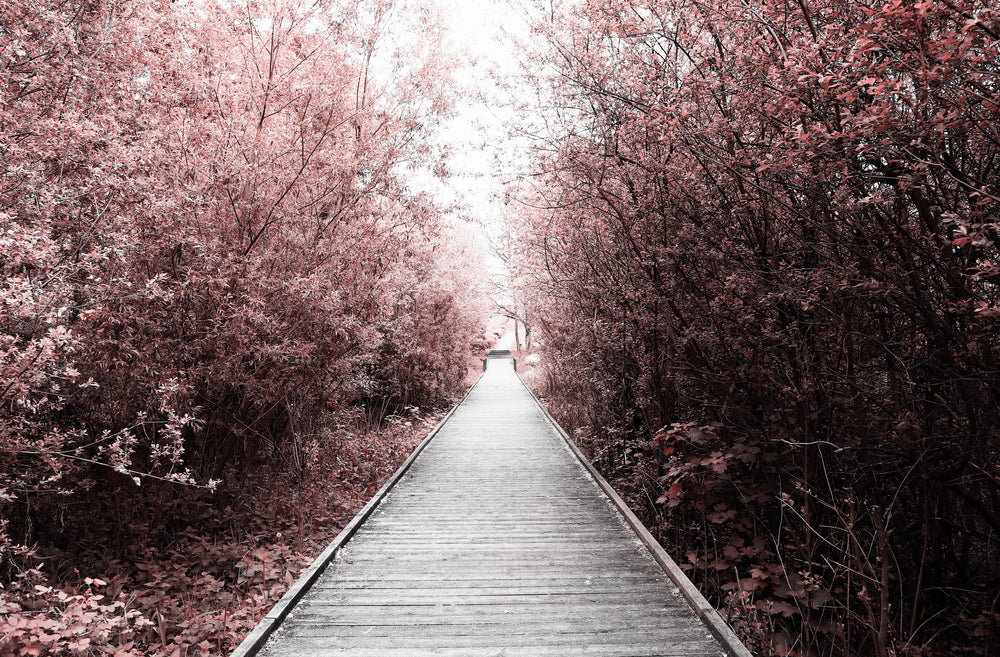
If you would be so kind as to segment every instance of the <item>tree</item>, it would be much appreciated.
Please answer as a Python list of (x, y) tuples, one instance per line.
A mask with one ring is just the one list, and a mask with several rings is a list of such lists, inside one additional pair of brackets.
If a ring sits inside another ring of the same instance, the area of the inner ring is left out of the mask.
[(973, 649), (998, 621), (989, 609), (996, 574), (982, 557), (995, 549), (996, 518), (988, 502), (995, 494), (998, 435), (996, 353), (998, 287), (992, 281), (998, 243), (993, 219), (998, 212), (996, 10), (983, 2), (785, 3), (763, 1), (735, 4), (718, 2), (595, 3), (548, 24), (555, 116), (538, 160), (548, 188), (530, 201), (551, 211), (521, 219), (539, 263), (537, 315), (552, 349), (556, 380), (578, 382), (549, 392), (589, 433), (587, 443), (605, 469), (643, 505), (710, 595), (739, 614), (736, 620), (762, 649), (783, 653), (892, 654)]
[[(360, 409), (383, 404), (443, 404), (460, 389), (479, 308), (469, 303), (476, 269), (458, 269), (476, 256), (439, 244), (450, 235), (441, 207), (409, 189), (404, 167), (440, 168), (442, 155), (427, 138), (447, 106), (448, 73), (434, 22), (415, 4), (385, 2), (359, 8), (350, 3), (244, 2), (52, 2), (6, 3), (0, 11), (3, 88), (0, 122), (5, 167), (0, 174), (0, 268), (4, 313), (0, 314), (0, 578), (12, 606), (38, 586), (57, 584), (58, 563), (39, 580), (17, 579), (39, 563), (31, 544), (73, 552), (75, 543), (99, 532), (116, 557), (175, 526), (171, 514), (199, 494), (191, 487), (220, 487), (215, 503), (237, 500), (268, 473), (303, 472), (305, 445)], [(420, 348), (402, 396), (386, 355), (402, 340)], [(421, 23), (420, 44), (398, 52), (395, 31), (410, 21)], [(410, 278), (418, 279), (411, 307), (397, 297)], [(14, 653), (40, 638), (18, 636)]]

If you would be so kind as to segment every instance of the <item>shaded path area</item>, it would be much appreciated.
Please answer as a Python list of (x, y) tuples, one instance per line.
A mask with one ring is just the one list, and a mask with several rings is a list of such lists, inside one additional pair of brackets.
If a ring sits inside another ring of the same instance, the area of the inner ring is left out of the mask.
[(556, 656), (597, 655), (627, 657), (726, 655), (680, 591), (557, 432), (515, 374), (509, 360), (490, 360), (487, 372), (308, 590), (258, 654), (274, 657), (351, 655), (356, 656)]

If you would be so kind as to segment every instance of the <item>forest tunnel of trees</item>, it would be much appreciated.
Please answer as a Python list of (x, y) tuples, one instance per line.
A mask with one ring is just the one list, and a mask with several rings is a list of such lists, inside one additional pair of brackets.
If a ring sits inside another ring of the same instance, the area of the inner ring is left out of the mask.
[[(500, 311), (523, 325), (539, 358), (524, 377), (757, 655), (917, 657), (997, 655), (1000, 606), (1000, 10), (988, 0), (586, 0), (539, 3), (530, 46), (519, 51), (532, 98), (517, 130), (531, 135), (530, 170), (512, 184), (501, 255), (509, 282)], [(488, 346), (487, 261), (477, 231), (412, 182), (414, 169), (448, 177), (448, 153), (435, 136), (455, 104), (451, 61), (436, 13), (418, 1), (12, 0), (0, 11), (0, 655), (205, 655), (228, 653), (425, 432), (429, 421), (468, 386), (470, 367)]]

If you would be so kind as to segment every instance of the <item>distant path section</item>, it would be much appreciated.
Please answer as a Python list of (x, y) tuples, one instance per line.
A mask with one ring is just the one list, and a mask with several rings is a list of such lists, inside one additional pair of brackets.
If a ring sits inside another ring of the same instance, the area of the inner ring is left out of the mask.
[(233, 654), (284, 657), (354, 656), (359, 657), (503, 657), (600, 655), (609, 657), (700, 656), (715, 655), (750, 656), (726, 627), (710, 629), (689, 600), (667, 574), (663, 565), (562, 437), (516, 375), (509, 360), (490, 359), (486, 373), (430, 441), (295, 602), (259, 652), (247, 643)]

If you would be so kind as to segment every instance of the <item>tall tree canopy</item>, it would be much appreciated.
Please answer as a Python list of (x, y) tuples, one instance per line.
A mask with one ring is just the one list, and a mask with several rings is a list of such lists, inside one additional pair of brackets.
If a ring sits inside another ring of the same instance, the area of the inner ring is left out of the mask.
[[(170, 518), (182, 490), (164, 482), (237, 488), (249, 482), (245, 472), (305, 467), (309, 449), (333, 449), (329, 432), (360, 415), (375, 423), (412, 405), (430, 407), (451, 400), (467, 375), (469, 341), (482, 325), (475, 246), (429, 197), (409, 189), (408, 168), (439, 169), (444, 155), (428, 138), (448, 109), (448, 67), (437, 22), (415, 2), (198, 1), (20, 0), (0, 5), (0, 477), (0, 582), (13, 597), (38, 561), (30, 547), (39, 542), (74, 551), (76, 538), (103, 526), (118, 550), (149, 537), (129, 536), (131, 519)], [(51, 642), (5, 630), (2, 650), (76, 654), (53, 629)], [(0, 614), (20, 607), (0, 603)]]

